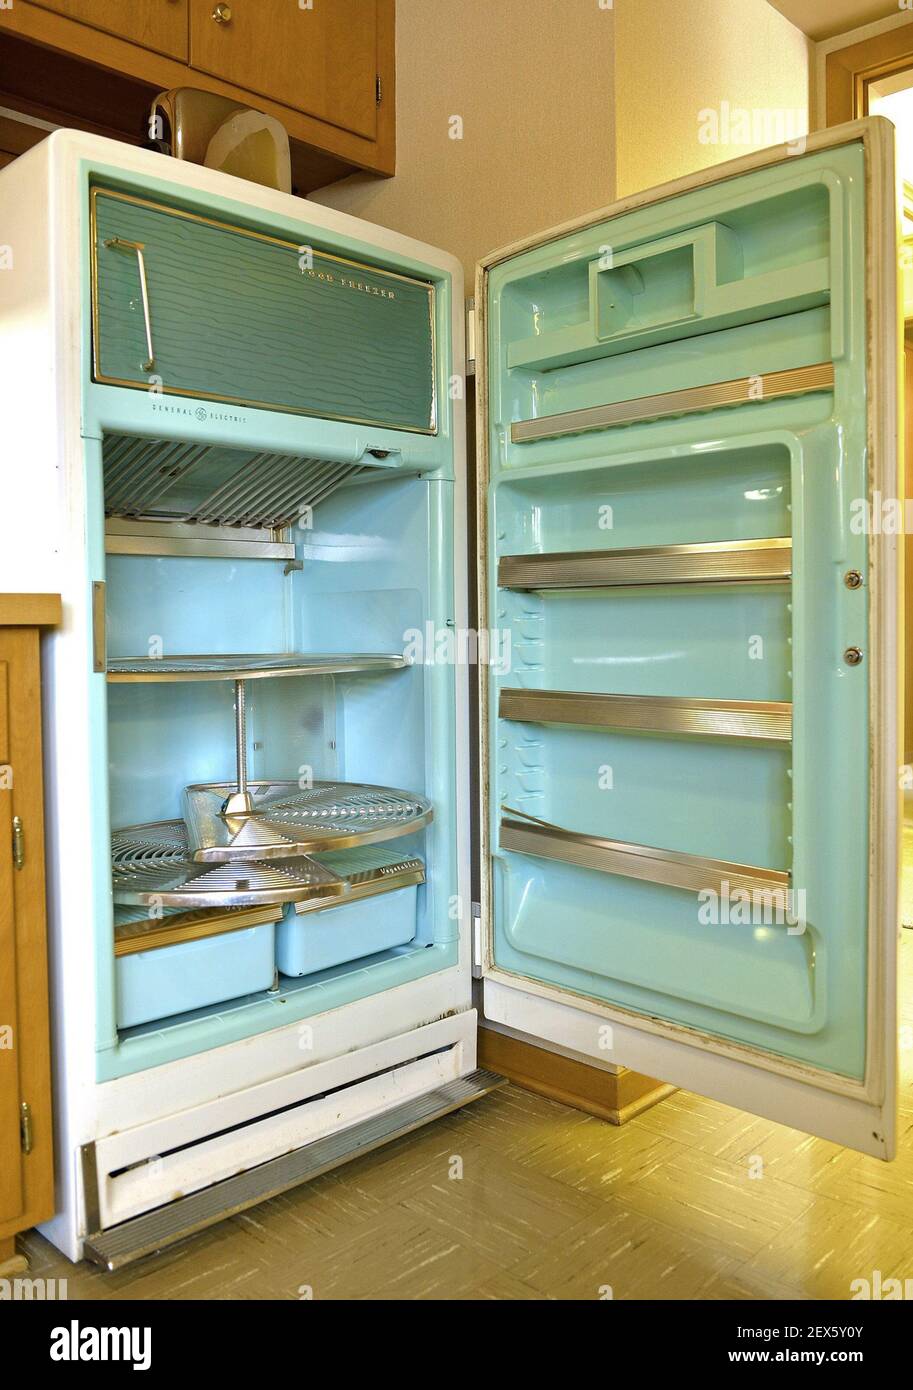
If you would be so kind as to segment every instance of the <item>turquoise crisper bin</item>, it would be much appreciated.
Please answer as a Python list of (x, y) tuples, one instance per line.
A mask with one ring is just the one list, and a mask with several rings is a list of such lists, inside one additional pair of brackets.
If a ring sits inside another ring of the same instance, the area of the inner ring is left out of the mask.
[(299, 914), (290, 906), (277, 928), (276, 959), (280, 973), (289, 976), (303, 976), (405, 944), (414, 939), (416, 927), (417, 887), (413, 885), (341, 905)]
[(273, 984), (275, 969), (275, 923), (269, 922), (262, 925), (119, 957), (116, 966), (117, 1026), (123, 1029), (269, 989)]

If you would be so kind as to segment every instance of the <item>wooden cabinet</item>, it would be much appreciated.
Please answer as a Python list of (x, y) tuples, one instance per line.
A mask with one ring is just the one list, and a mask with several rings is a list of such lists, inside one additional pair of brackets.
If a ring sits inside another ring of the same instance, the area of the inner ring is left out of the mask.
[(54, 596), (0, 595), (0, 1271), (13, 1256), (14, 1234), (50, 1217), (54, 1209), (52, 1112), (50, 1079), (41, 740), (40, 627), (59, 622), (60, 600)]
[(186, 61), (188, 53), (188, 0), (118, 0), (34, 0), (40, 8), (53, 11), (84, 24), (164, 54)]
[(0, 126), (0, 164), (45, 134), (36, 119), (146, 143), (151, 100), (157, 92), (180, 87), (196, 87), (260, 109), (282, 123), (291, 138), (293, 188), (302, 195), (361, 169), (389, 175), (395, 172), (395, 0), (314, 0), (310, 7), (293, 0), (107, 0), (20, 0), (0, 13), (0, 107), (25, 113), (31, 120), (6, 137)]
[(377, 0), (316, 0), (312, 8), (301, 8), (292, 0), (231, 0), (230, 4), (213, 5), (213, 0), (190, 0), (190, 60), (193, 67), (373, 140), (377, 126)]

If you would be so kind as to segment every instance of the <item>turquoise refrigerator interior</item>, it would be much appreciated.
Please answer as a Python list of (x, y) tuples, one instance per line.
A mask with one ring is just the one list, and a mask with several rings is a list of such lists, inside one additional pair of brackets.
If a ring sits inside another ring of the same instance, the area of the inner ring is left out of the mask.
[(436, 666), (425, 636), (454, 626), (454, 474), (450, 354), (451, 282), (431, 267), (387, 259), (344, 238), (313, 238), (283, 219), (252, 219), (252, 208), (191, 201), (148, 177), (139, 186), (94, 169), (84, 183), (86, 363), (83, 431), (90, 496), (86, 578), (95, 574), (96, 668), (97, 807), (113, 833), (112, 859), (99, 851), (95, 930), (99, 1075), (134, 1071), (318, 1013), (455, 963), (457, 950), (455, 824), (455, 669)]

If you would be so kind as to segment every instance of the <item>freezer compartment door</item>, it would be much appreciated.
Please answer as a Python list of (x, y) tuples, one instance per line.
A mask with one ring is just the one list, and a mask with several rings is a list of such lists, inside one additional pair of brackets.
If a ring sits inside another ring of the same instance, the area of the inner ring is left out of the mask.
[(655, 192), (491, 259), (482, 267), (481, 461), (487, 499), (481, 524), (482, 609), (491, 659), (483, 671), (485, 1007), (489, 1018), (581, 1053), (621, 1063), (887, 1157), (893, 1142), (899, 804), (898, 549), (884, 500), (897, 498), (897, 291), (892, 127), (875, 119), (811, 138), (805, 151), (781, 147)]

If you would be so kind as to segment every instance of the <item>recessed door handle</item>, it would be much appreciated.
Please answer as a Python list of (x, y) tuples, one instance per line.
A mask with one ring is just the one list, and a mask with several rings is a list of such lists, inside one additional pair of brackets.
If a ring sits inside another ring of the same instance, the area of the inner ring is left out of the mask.
[(153, 372), (155, 368), (155, 356), (153, 344), (150, 305), (147, 276), (144, 254), (144, 244), (116, 237), (105, 239), (104, 244), (106, 249), (124, 250), (135, 252), (139, 273), (147, 352), (147, 360), (141, 365), (144, 372)]

